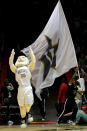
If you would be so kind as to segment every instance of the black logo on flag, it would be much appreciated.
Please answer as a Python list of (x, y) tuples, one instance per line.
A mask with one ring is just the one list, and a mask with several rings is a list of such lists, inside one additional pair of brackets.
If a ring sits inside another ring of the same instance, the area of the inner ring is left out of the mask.
[(43, 79), (44, 81), (49, 72), (50, 68), (54, 68), (55, 70), (56, 64), (56, 52), (58, 48), (58, 46), (59, 40), (56, 44), (52, 45), (52, 40), (47, 36), (45, 36), (46, 39), (48, 44), (48, 48), (47, 48), (45, 53), (44, 53), (40, 59), (41, 61), (44, 65), (44, 71), (43, 75)]

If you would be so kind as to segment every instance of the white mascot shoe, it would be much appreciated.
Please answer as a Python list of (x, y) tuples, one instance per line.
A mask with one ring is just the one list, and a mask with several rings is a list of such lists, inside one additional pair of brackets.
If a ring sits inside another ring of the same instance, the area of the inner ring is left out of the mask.
[(28, 114), (28, 123), (31, 123), (33, 120), (33, 116), (30, 114)]
[(20, 127), (22, 128), (26, 128), (27, 127), (27, 123), (26, 125), (25, 120), (22, 120), (21, 123)]
[(27, 126), (27, 124), (23, 123), (25, 124), (21, 124), (21, 128), (26, 128)]

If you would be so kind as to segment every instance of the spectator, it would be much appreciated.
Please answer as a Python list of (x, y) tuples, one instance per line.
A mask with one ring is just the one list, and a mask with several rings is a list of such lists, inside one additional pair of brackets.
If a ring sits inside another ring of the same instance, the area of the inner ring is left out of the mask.
[[(5, 106), (7, 111), (5, 112), (6, 118), (5, 122), (6, 121), (9, 125), (9, 120), (10, 122), (10, 124), (13, 124), (13, 121), (10, 120), (11, 118), (10, 114), (9, 107), (13, 102), (13, 100), (16, 101), (16, 98), (15, 100), (13, 95), (14, 93), (14, 88), (12, 84), (8, 81), (8, 80), (7, 78), (4, 82), (4, 85), (1, 90), (2, 102), (2, 107), (1, 105), (2, 112), (3, 114), (3, 110)], [(4, 118), (3, 117), (3, 119), (4, 119)]]
[(85, 90), (87, 93), (87, 73), (85, 76)]
[(46, 97), (49, 96), (48, 88), (43, 88), (45, 89), (42, 89), (40, 96), (41, 94), (41, 99), (43, 100), (39, 100), (39, 103), (40, 113), (42, 117), (42, 121), (46, 119)]
[(85, 80), (82, 74), (80, 74), (80, 78), (76, 81), (78, 81), (83, 92), (84, 94), (85, 90)]
[[(69, 120), (73, 120), (72, 121), (75, 119), (77, 111), (78, 110), (77, 105), (75, 101), (75, 97), (77, 92), (77, 83), (74, 79), (71, 85), (70, 83), (68, 88), (67, 95), (67, 101), (66, 101), (64, 113), (63, 113), (61, 118), (60, 121), (61, 123), (61, 121), (65, 123)], [(69, 113), (71, 112), (73, 111), (73, 112), (70, 116)], [(69, 115), (64, 115), (67, 114)]]
[[(62, 118), (65, 123), (69, 123), (69, 124), (74, 122), (76, 120), (76, 116), (78, 109), (76, 105), (77, 104), (73, 104), (72, 108), (71, 106), (71, 111), (70, 111), (66, 113), (65, 112), (63, 116), (62, 117)], [(69, 104), (68, 106), (70, 106)]]
[(12, 84), (10, 83), (9, 82), (7, 78), (4, 82), (4, 85), (1, 90), (2, 98), (2, 104), (6, 105), (9, 104), (10, 104), (11, 100), (12, 102), (14, 88)]
[(61, 84), (58, 92), (57, 101), (56, 107), (58, 118), (60, 116), (64, 109), (64, 105), (66, 100), (66, 94), (68, 90), (68, 86), (65, 78), (62, 78)]
[(72, 124), (74, 121), (74, 124), (87, 124), (87, 115), (84, 111), (80, 110), (78, 110), (74, 112), (74, 110), (71, 110), (73, 111), (66, 114), (64, 114), (63, 119), (67, 119), (65, 118), (70, 117), (68, 118), (72, 117), (73, 114), (77, 115), (75, 116), (75, 120), (73, 121), (68, 120), (67, 122)]
[(84, 111), (80, 110), (78, 110), (76, 116), (76, 124), (87, 124), (87, 115)]
[(75, 97), (75, 101), (79, 110), (80, 108), (81, 110), (82, 102), (83, 90), (82, 89), (80, 85), (79, 86), (79, 82), (76, 83), (78, 83), (78, 87), (77, 85), (78, 89)]

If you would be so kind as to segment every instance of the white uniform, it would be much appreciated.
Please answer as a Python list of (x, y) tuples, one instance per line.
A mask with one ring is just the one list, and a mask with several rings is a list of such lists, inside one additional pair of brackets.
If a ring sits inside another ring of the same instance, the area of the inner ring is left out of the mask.
[(83, 92), (84, 90), (85, 92), (85, 83), (84, 78), (79, 78), (77, 81), (79, 82)]
[(20, 106), (24, 106), (26, 104), (33, 104), (34, 100), (32, 88), (30, 83), (31, 77), (31, 72), (30, 72), (28, 67), (27, 66), (23, 66), (16, 69), (16, 81), (18, 82), (19, 86), (18, 90), (18, 94), (17, 99), (18, 97), (18, 103)]

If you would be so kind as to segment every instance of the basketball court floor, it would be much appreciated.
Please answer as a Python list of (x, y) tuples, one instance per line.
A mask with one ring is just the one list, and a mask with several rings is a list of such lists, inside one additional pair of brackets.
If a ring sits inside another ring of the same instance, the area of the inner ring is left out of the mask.
[(15, 126), (17, 125), (7, 126), (0, 126), (0, 131), (70, 131), (68, 130), (73, 131), (87, 131), (87, 126), (80, 126), (74, 125), (76, 126), (68, 125), (64, 125), (50, 124), (30, 124), (25, 128), (20, 128), (20, 125)]

